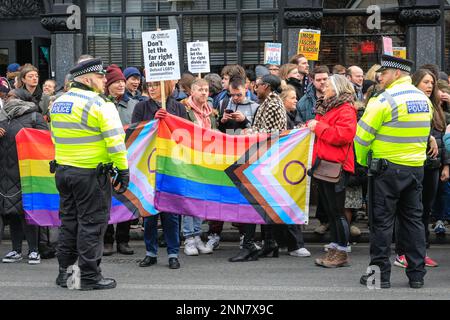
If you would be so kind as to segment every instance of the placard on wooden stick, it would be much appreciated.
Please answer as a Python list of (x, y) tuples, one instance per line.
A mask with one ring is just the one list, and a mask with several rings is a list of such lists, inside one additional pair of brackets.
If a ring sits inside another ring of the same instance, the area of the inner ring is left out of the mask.
[(186, 44), (187, 50), (187, 55), (188, 67), (189, 71), (195, 74), (197, 74), (200, 79), (202, 73), (210, 73), (209, 45), (207, 41), (197, 41), (195, 42), (189, 42)]
[(159, 30), (151, 32), (143, 32), (142, 37), (144, 58), (147, 82), (152, 82), (161, 81), (161, 86), (162, 104), (164, 108), (166, 104), (164, 82), (170, 80), (176, 80), (180, 79), (180, 70), (178, 46), (177, 30), (174, 29), (170, 30)]

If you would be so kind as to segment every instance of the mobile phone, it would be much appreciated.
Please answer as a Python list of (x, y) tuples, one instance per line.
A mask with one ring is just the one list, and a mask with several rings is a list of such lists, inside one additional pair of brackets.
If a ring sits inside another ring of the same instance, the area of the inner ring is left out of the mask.
[(234, 113), (234, 111), (230, 109), (226, 109), (225, 112), (226, 113), (230, 114), (233, 113)]

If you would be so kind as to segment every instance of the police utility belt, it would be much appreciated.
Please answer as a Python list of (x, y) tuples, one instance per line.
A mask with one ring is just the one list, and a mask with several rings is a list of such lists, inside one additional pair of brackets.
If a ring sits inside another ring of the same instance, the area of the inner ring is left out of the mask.
[(389, 161), (388, 161), (385, 159), (380, 159), (375, 158), (371, 159), (368, 165), (368, 169), (371, 174), (375, 174), (376, 175), (380, 174), (384, 171), (389, 167)]
[(69, 166), (63, 165), (58, 164), (55, 160), (49, 162), (50, 169), (50, 173), (55, 173), (57, 168), (64, 168), (62, 169), (73, 168), (79, 170), (92, 172), (95, 171), (97, 176), (97, 177), (104, 176), (108, 175), (109, 174), (115, 178), (113, 179), (116, 179), (118, 174), (117, 169), (113, 167), (112, 163), (105, 164), (101, 163), (95, 168), (97, 169), (86, 169)]

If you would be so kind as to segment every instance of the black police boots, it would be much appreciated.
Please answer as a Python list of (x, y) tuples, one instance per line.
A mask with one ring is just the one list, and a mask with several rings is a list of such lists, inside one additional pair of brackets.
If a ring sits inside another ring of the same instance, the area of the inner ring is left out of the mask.
[[(367, 282), (370, 275), (364, 274), (360, 279), (360, 284), (367, 286)], [(388, 289), (391, 288), (391, 285), (389, 281), (385, 281), (380, 283), (380, 288), (384, 289)]]
[(67, 288), (67, 281), (69, 277), (71, 274), (67, 272), (67, 268), (65, 268), (59, 267), (59, 273), (57, 278), (56, 279), (56, 285), (61, 287), (63, 288)]
[(423, 287), (424, 285), (424, 280), (420, 280), (418, 281), (409, 281), (409, 284), (410, 288), (415, 289), (419, 289)]
[(82, 280), (81, 281), (81, 289), (79, 289), (83, 291), (92, 290), (97, 290), (112, 289), (116, 287), (116, 282), (114, 279), (108, 278), (102, 278), (102, 279), (96, 282), (86, 282)]

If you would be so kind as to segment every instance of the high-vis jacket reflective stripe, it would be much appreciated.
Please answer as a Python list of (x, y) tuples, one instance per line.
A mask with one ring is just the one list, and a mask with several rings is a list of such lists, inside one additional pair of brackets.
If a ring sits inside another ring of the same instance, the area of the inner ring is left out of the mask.
[(107, 102), (96, 93), (92, 91), (84, 90), (77, 88), (72, 88), (71, 90), (56, 100), (50, 111), (52, 138), (55, 145), (55, 159), (58, 164), (84, 168), (96, 168), (99, 163), (113, 163), (119, 170), (128, 169), (127, 154), (126, 146), (124, 142), (125, 134), (115, 105), (111, 102)]
[(373, 157), (384, 159), (396, 164), (415, 167), (423, 166), (426, 156), (426, 150), (430, 132), (433, 113), (433, 107), (431, 101), (418, 89), (412, 85), (411, 77), (403, 77), (392, 84), (380, 95), (371, 99), (358, 125), (355, 140), (355, 150), (358, 163), (367, 167), (367, 157), (369, 150), (373, 150)]

